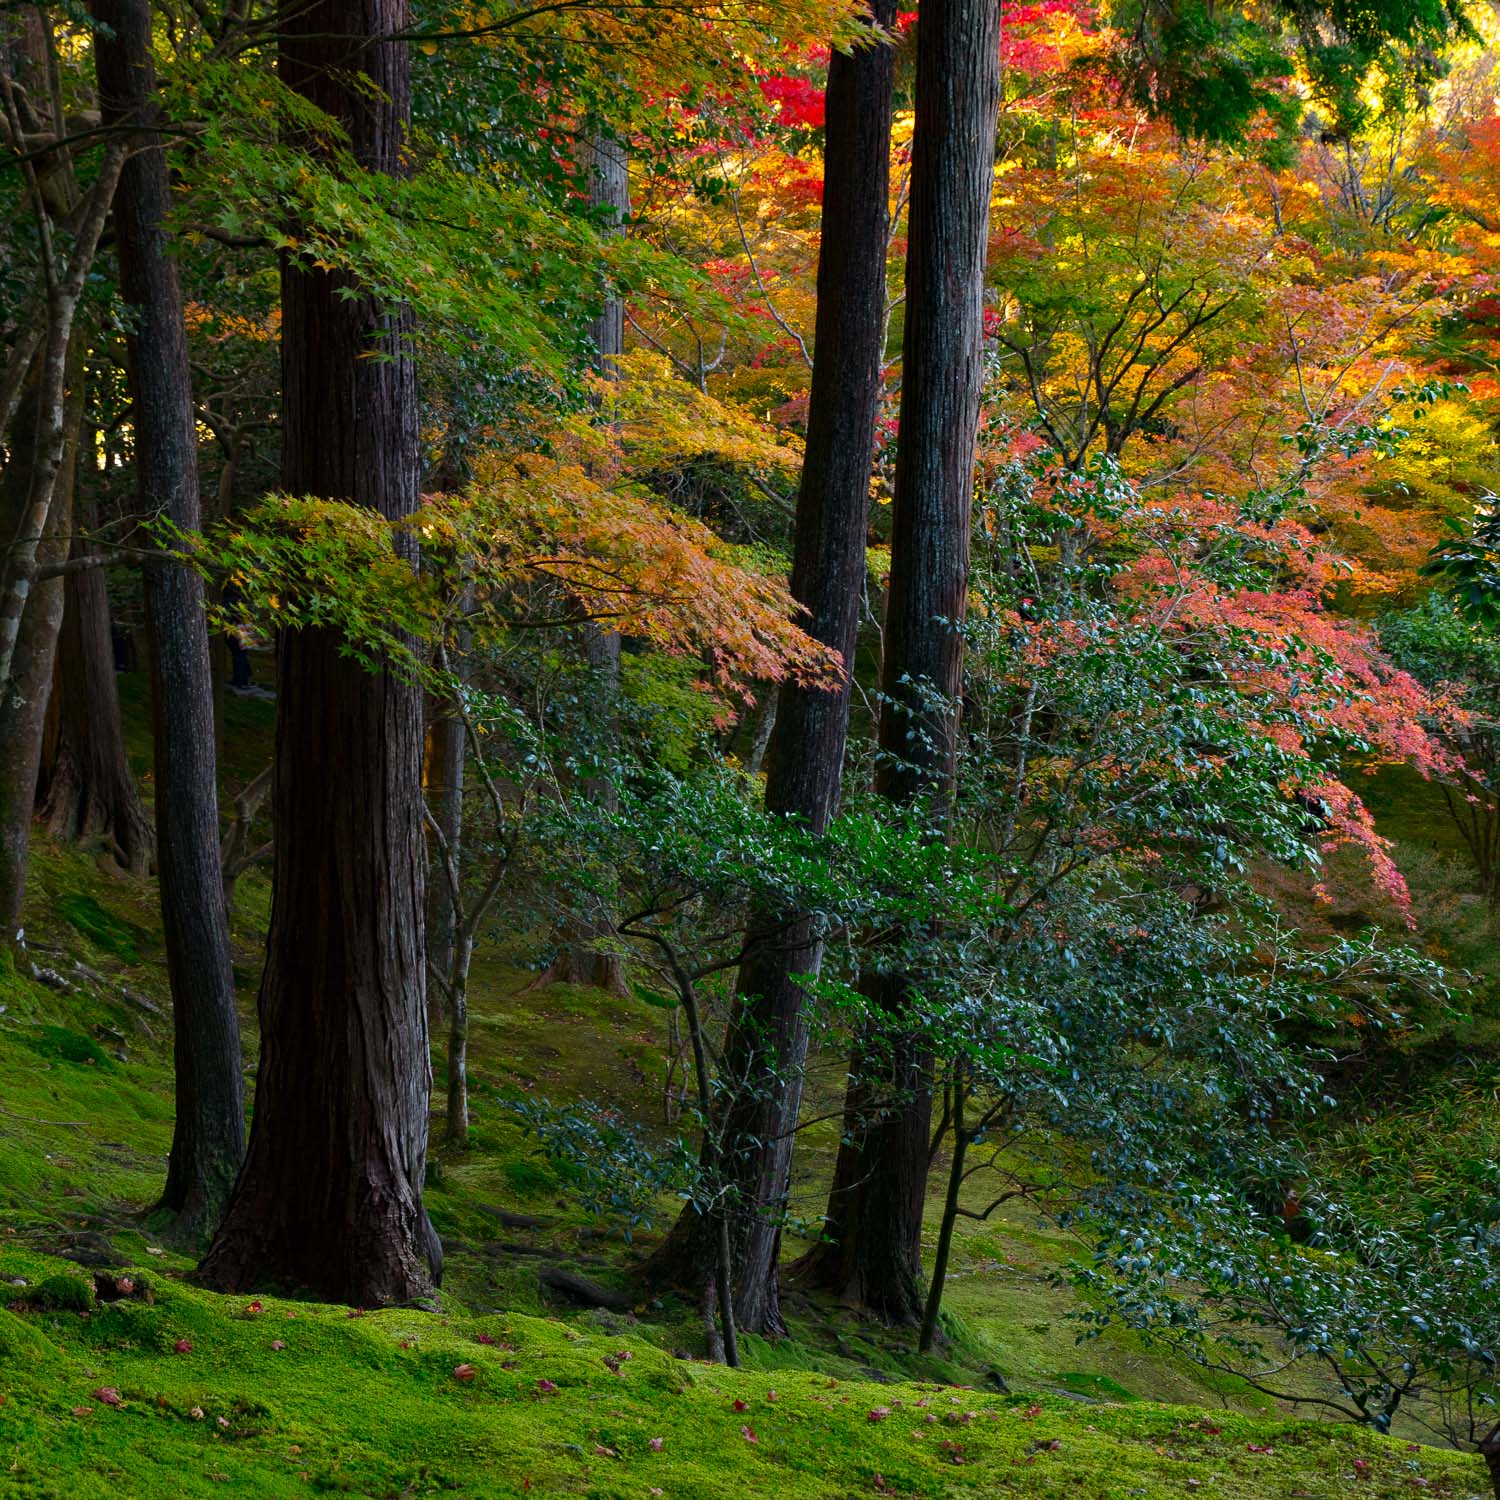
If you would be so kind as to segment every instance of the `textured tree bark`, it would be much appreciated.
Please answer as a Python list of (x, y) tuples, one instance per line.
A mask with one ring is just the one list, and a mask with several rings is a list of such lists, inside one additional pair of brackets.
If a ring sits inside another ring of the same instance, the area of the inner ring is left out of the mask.
[[(895, 803), (932, 799), (934, 836), (940, 835), (953, 774), (963, 646), (956, 625), (965, 613), (975, 440), (981, 389), (982, 298), (999, 90), (999, 0), (926, 0), (919, 24), (900, 426), (893, 501), (892, 563), (885, 624), (877, 790)], [(904, 975), (879, 976), (866, 990), (876, 1014), (887, 1018), (856, 1050), (824, 1240), (801, 1263), (807, 1280), (891, 1322), (918, 1323), (922, 1314), (921, 1227), (931, 1106), (929, 1064), (918, 1038), (904, 1034), (899, 1022), (909, 994)]]
[[(38, 797), (41, 818), (51, 837), (63, 842), (102, 848), (128, 873), (143, 874), (150, 862), (155, 833), (144, 809), (127, 759), (111, 637), (107, 571), (95, 566), (64, 578), (64, 614), (56, 661)], [(74, 532), (87, 535), (96, 523), (89, 483), (80, 471), (74, 481)], [(76, 535), (70, 557), (81, 560), (93, 549)]]
[(1494, 1495), (1496, 1500), (1500, 1500), (1500, 1426), (1496, 1426), (1480, 1442), (1478, 1451), (1484, 1460)]
[[(223, 1225), (199, 1272), (207, 1283), (226, 1289), (293, 1284), (326, 1299), (365, 1305), (400, 1303), (429, 1294), (442, 1254), (422, 1204), (430, 1072), (425, 994), (424, 857), (421, 816), (422, 706), (420, 690), (387, 671), (369, 672), (341, 656), (332, 631), (284, 632), (278, 643), (278, 703), (273, 802), (275, 839), (273, 907), (259, 1005), (263, 1043), (250, 1150)], [(404, 310), (381, 307), (343, 276), (283, 260), (283, 485), (290, 493), (350, 500), (395, 519), (419, 502), (417, 399)], [(341, 122), (357, 161), (369, 171), (399, 174), (409, 123), (409, 61), (399, 36), (409, 21), (403, 0), (284, 0), (279, 16), (281, 74), (288, 85)]]
[[(872, 45), (831, 58), (826, 102), (825, 187), (808, 431), (795, 527), (792, 591), (808, 612), (804, 628), (853, 663), (866, 548), (871, 468), (883, 356), (893, 56), (888, 46)], [(792, 976), (817, 971), (822, 951), (808, 923), (778, 912), (764, 912), (757, 923), (767, 939), (742, 967), (720, 1072), (735, 1085), (724, 1124), (717, 1170), (732, 1183), (736, 1319), (742, 1328), (765, 1335), (783, 1335), (778, 1265), (807, 1046), (804, 991)], [(767, 807), (822, 831), (835, 812), (847, 740), (850, 686), (848, 679), (835, 691), (782, 684), (767, 753)], [(714, 1264), (703, 1217), (688, 1207), (649, 1269), (653, 1277), (683, 1282)], [(885, 26), (894, 21), (895, 0), (876, 0), (873, 19)]]
[[(34, 804), (56, 650), (63, 616), (63, 579), (51, 577), (32, 588), (19, 624), (13, 673), (0, 702), (0, 925), (4, 943), (18, 946), (23, 917)], [(77, 438), (83, 414), (83, 385), (75, 359), (63, 416), (64, 456), (56, 477), (44, 533), (35, 552), (39, 569), (64, 560), (68, 552)], [(35, 455), (32, 438), (36, 428), (39, 373), (23, 388), (0, 496), (0, 521), (10, 533), (10, 520), (24, 513)]]
[[(586, 146), (591, 203), (614, 216), (606, 232), (621, 234), (630, 211), (628, 159), (624, 146), (610, 139), (595, 136)], [(619, 633), (603, 624), (588, 622), (582, 628), (583, 654), (592, 674), (594, 706), (601, 722), (601, 742), (613, 739), (615, 702), (619, 688), (622, 643)], [(627, 992), (623, 959), (617, 954), (598, 951), (586, 932), (560, 955), (557, 977), (623, 996)], [(609, 297), (590, 328), (597, 370), (605, 379), (616, 379), (619, 371), (618, 358), (624, 351), (624, 302), (618, 297)], [(592, 781), (588, 791), (611, 811), (618, 804), (613, 781), (605, 775)]]
[[(212, 688), (202, 578), (186, 565), (153, 560), (145, 568), (144, 593), (152, 684), (158, 879), (173, 1007), (176, 1116), (162, 1204), (185, 1239), (197, 1240), (215, 1229), (243, 1158), (245, 1142), (242, 1060), (226, 911), (221, 881)], [(185, 531), (200, 524), (196, 429), (180, 281), (165, 229), (171, 189), (160, 138), (144, 133), (122, 174), (114, 213), (121, 291), (134, 316), (127, 335), (138, 491), (143, 513), (157, 512)], [(159, 114), (151, 56), (149, 0), (94, 0), (96, 65), (103, 123), (151, 127)]]

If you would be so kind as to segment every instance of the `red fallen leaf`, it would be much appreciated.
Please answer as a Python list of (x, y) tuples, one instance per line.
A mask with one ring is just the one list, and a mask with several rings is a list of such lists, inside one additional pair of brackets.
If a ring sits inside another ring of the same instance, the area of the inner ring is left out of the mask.
[(616, 1352), (614, 1358), (621, 1362), (630, 1362), (633, 1358), (633, 1353), (629, 1350), (621, 1350)]
[(498, 1340), (487, 1334), (481, 1332), (475, 1336), (475, 1341), (482, 1345), (495, 1345)]
[(652, 1451), (657, 1452), (662, 1451), (664, 1444), (664, 1439), (660, 1437), (654, 1437), (649, 1440), (648, 1445)]
[(179, 1338), (174, 1345), (174, 1352), (181, 1354), (186, 1354), (192, 1352), (193, 1346), (191, 1342), (185, 1338)]
[(888, 1417), (892, 1413), (889, 1407), (877, 1407), (869, 1410), (867, 1416), (867, 1420), (872, 1423), (878, 1423)]
[(96, 1401), (112, 1407), (119, 1407), (122, 1403), (122, 1399), (118, 1389), (111, 1387), (100, 1387), (92, 1393)]
[(259, 1300), (255, 1300), (246, 1305), (244, 1311), (246, 1316), (258, 1316), (263, 1310), (263, 1304)]
[(750, 1426), (742, 1426), (741, 1431), (742, 1438), (751, 1443), (758, 1443), (758, 1437)]
[(618, 1457), (617, 1451), (601, 1444), (596, 1443), (594, 1447), (594, 1452), (596, 1456)]
[(462, 1382), (472, 1381), (478, 1373), (475, 1367), (466, 1363), (462, 1363), (454, 1367), (452, 1373), (454, 1378)]
[(773, 1389), (766, 1391), (766, 1401), (773, 1403), (779, 1399), (777, 1391)]
[(733, 1410), (739, 1414), (748, 1410), (748, 1403), (742, 1399), (737, 1398), (733, 1402)]
[(875, 1488), (879, 1490), (883, 1490), (887, 1487), (885, 1479), (880, 1473), (876, 1473), (873, 1477), (873, 1483)]
[(132, 1278), (126, 1276), (119, 1278), (116, 1282), (116, 1288), (121, 1295), (127, 1296), (132, 1294), (135, 1290), (135, 1284)]
[(1039, 1404), (1034, 1404), (1027, 1407), (1022, 1414), (1025, 1419), (1032, 1419), (1041, 1414), (1043, 1407)]
[(1353, 1462), (1354, 1469), (1361, 1474), (1369, 1469), (1370, 1465), (1369, 1461), (1362, 1459), (1355, 1459)]
[(537, 1390), (544, 1394), (556, 1391), (558, 1388), (554, 1383), (546, 1379), (539, 1379), (536, 1384)]
[(365, 1316), (365, 1311), (361, 1308), (352, 1308), (347, 1314), (347, 1318), (361, 1318)]
[(93, 1408), (86, 1406), (76, 1406), (71, 1409), (71, 1414), (76, 1417), (84, 1417), (92, 1414)]
[(406, 1349), (413, 1348), (414, 1340), (407, 1338), (400, 1341), (400, 1348)]
[(1275, 1454), (1273, 1445), (1264, 1445), (1253, 1443), (1247, 1443), (1247, 1452), (1254, 1454), (1269, 1455)]
[(272, 1341), (270, 1345), (271, 1350), (278, 1352), (285, 1349), (285, 1342), (278, 1339)]

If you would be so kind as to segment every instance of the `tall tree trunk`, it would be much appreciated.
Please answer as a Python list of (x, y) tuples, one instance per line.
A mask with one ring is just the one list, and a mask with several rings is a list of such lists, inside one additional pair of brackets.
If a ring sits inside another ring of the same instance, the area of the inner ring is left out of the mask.
[[(39, 580), (31, 590), (19, 623), (14, 670), (0, 706), (0, 922), (4, 943), (20, 946), (34, 802), (64, 600), (62, 577)], [(68, 556), (77, 440), (83, 412), (81, 361), (74, 360), (64, 414), (65, 449), (35, 563), (40, 570), (62, 561)], [(40, 373), (23, 390), (0, 498), (0, 518), (6, 522), (23, 512), (31, 485)]]
[[(815, 351), (805, 455), (795, 527), (792, 591), (808, 612), (803, 628), (843, 656), (847, 677), (836, 691), (788, 683), (781, 688), (768, 750), (767, 807), (823, 831), (836, 809), (847, 738), (852, 668), (864, 571), (874, 433), (881, 391), (893, 61), (889, 46), (874, 44), (831, 58), (827, 93), (824, 212), (818, 271)], [(732, 1184), (736, 1317), (742, 1328), (766, 1335), (784, 1334), (777, 1270), (807, 1049), (806, 996), (794, 976), (817, 971), (822, 951), (808, 923), (779, 912), (764, 912), (757, 921), (770, 939), (742, 966), (721, 1069), (735, 1086), (721, 1134), (717, 1168)], [(652, 1273), (680, 1280), (713, 1263), (702, 1216), (688, 1207), (658, 1257)], [(873, 19), (886, 27), (894, 21), (895, 0), (876, 0)]]
[[(221, 881), (212, 692), (203, 581), (195, 570), (179, 563), (152, 561), (145, 567), (144, 594), (152, 684), (158, 879), (174, 1019), (175, 1130), (161, 1202), (184, 1238), (198, 1239), (216, 1228), (245, 1152), (242, 1059), (226, 909)], [(156, 511), (182, 531), (196, 530), (200, 522), (196, 429), (180, 281), (165, 230), (171, 186), (161, 137), (144, 133), (123, 171), (114, 214), (122, 293), (134, 316), (128, 337), (137, 483), (142, 511)], [(94, 0), (93, 13), (100, 26), (94, 45), (102, 119), (106, 125), (154, 126), (159, 113), (151, 54), (150, 0)]]
[[(919, 23), (900, 428), (894, 487), (892, 557), (884, 643), (877, 791), (895, 803), (931, 799), (934, 836), (940, 836), (952, 783), (962, 662), (961, 621), (965, 613), (975, 441), (981, 388), (982, 298), (999, 90), (999, 0), (925, 0)], [(825, 1240), (803, 1260), (808, 1280), (891, 1322), (918, 1323), (922, 1314), (921, 1229), (931, 1105), (930, 1066), (920, 1039), (902, 1026), (911, 991), (907, 975), (879, 975), (866, 990), (879, 1021), (853, 1057), (844, 1132), (829, 1205)]]
[[(273, 803), (275, 838), (273, 907), (259, 1002), (262, 1048), (250, 1150), (223, 1225), (200, 1270), (205, 1282), (229, 1290), (269, 1284), (298, 1285), (323, 1298), (367, 1305), (405, 1302), (429, 1294), (442, 1254), (421, 1202), (431, 1079), (425, 997), (424, 860), (421, 813), (422, 701), (419, 689), (389, 671), (367, 671), (342, 655), (332, 630), (308, 630), (281, 635)], [(381, 307), (346, 276), (282, 260), (283, 484), (286, 491), (353, 501), (396, 519), (420, 501), (417, 400), (406, 310)], [(409, 21), (403, 0), (285, 0), (279, 15), (282, 78), (346, 129), (351, 152), (366, 171), (400, 173), (409, 125), (409, 57), (400, 36)]]
[[(49, 730), (38, 793), (41, 816), (50, 835), (60, 841), (104, 849), (126, 872), (143, 873), (149, 864), (154, 836), (127, 759), (111, 635), (107, 573), (103, 567), (90, 567), (65, 577), (64, 614), (48, 714)], [(93, 548), (84, 538), (97, 525), (87, 468), (79, 468), (75, 481), (73, 561), (90, 557)]]
[[(590, 621), (582, 627), (583, 654), (592, 676), (591, 708), (597, 717), (597, 744), (607, 755), (614, 741), (615, 705), (619, 690), (622, 642), (618, 631)], [(607, 212), (607, 233), (622, 234), (630, 211), (628, 157), (621, 143), (598, 135), (588, 142), (585, 151), (592, 205)], [(623, 958), (618, 954), (599, 951), (590, 941), (593, 934), (583, 933), (560, 958), (560, 977), (619, 995), (627, 993)], [(624, 302), (619, 296), (609, 296), (590, 328), (598, 373), (609, 381), (619, 377), (618, 359), (624, 348)], [(613, 778), (606, 773), (592, 780), (587, 791), (611, 811), (618, 804)]]
[[(423, 780), (428, 810), (439, 829), (446, 846), (456, 861), (462, 843), (466, 738), (463, 720), (454, 712), (446, 694), (432, 694), (428, 701)], [(429, 875), (427, 886), (427, 950), (429, 967), (446, 981), (454, 967), (457, 919), (447, 880)]]

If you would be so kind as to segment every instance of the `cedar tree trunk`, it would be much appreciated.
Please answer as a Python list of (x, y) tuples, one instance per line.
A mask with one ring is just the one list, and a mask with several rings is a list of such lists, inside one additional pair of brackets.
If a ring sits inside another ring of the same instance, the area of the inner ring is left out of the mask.
[[(877, 790), (895, 803), (931, 798), (934, 836), (939, 836), (953, 774), (963, 643), (956, 626), (965, 612), (975, 440), (981, 389), (982, 298), (999, 90), (999, 0), (926, 0), (919, 22), (900, 427), (894, 490), (891, 570), (885, 626)], [(928, 1164), (930, 1065), (921, 1040), (901, 1026), (909, 985), (900, 973), (878, 976), (866, 989), (875, 1015), (885, 1018), (856, 1049), (824, 1240), (802, 1262), (809, 1281), (890, 1322), (919, 1323), (922, 1315), (921, 1223)]]
[[(171, 1212), (184, 1238), (206, 1237), (216, 1227), (244, 1155), (245, 1139), (242, 1061), (227, 919), (220, 869), (213, 704), (203, 580), (183, 564), (154, 560), (146, 565), (144, 595), (152, 684), (158, 878), (173, 1009), (176, 1116), (162, 1207)], [(171, 189), (162, 139), (145, 133), (123, 170), (114, 215), (122, 294), (134, 317), (128, 336), (137, 482), (142, 512), (160, 514), (182, 531), (196, 530), (201, 522), (196, 431), (181, 287), (165, 229)], [(96, 65), (103, 122), (150, 127), (159, 115), (151, 57), (150, 0), (94, 0)]]
[[(808, 612), (803, 628), (844, 657), (846, 678), (835, 691), (783, 683), (768, 747), (767, 807), (823, 831), (836, 810), (848, 730), (850, 683), (864, 570), (871, 470), (883, 354), (893, 56), (890, 47), (875, 43), (831, 58), (826, 102), (825, 191), (817, 287), (814, 366), (793, 552), (792, 592)], [(743, 1329), (769, 1336), (784, 1335), (777, 1271), (807, 1048), (804, 992), (793, 976), (817, 971), (822, 949), (808, 923), (791, 914), (766, 912), (759, 921), (767, 939), (742, 966), (720, 1071), (737, 1085), (724, 1122), (717, 1169), (732, 1181), (736, 1319)], [(651, 1274), (684, 1282), (714, 1264), (702, 1217), (689, 1205), (656, 1258)], [(894, 21), (895, 0), (876, 0), (873, 19), (885, 26)]]
[[(615, 702), (619, 689), (621, 662), (621, 636), (603, 623), (586, 622), (582, 629), (582, 650), (592, 678), (591, 708), (597, 716), (600, 749), (608, 749), (614, 738)], [(586, 144), (591, 204), (607, 211), (605, 233), (622, 234), (630, 211), (628, 157), (622, 144), (599, 135)], [(560, 955), (558, 977), (623, 996), (627, 991), (623, 958), (618, 954), (597, 951), (586, 931)], [(624, 302), (619, 296), (609, 296), (590, 328), (597, 371), (606, 379), (618, 378), (618, 358), (624, 350)], [(608, 775), (592, 780), (587, 791), (608, 809), (615, 810), (618, 795)]]
[[(49, 729), (38, 793), (40, 813), (49, 834), (59, 841), (104, 849), (125, 871), (141, 875), (149, 866), (154, 836), (127, 759), (111, 634), (107, 571), (102, 567), (89, 567), (64, 579), (64, 613), (48, 713)], [(93, 547), (83, 538), (96, 523), (86, 469), (79, 469), (74, 480), (75, 536), (70, 557), (79, 561), (91, 555)]]
[[(368, 671), (341, 655), (332, 630), (284, 631), (278, 643), (278, 703), (273, 799), (275, 891), (259, 1005), (262, 1047), (250, 1149), (224, 1223), (200, 1271), (206, 1283), (231, 1290), (274, 1284), (299, 1286), (324, 1299), (367, 1305), (407, 1302), (430, 1293), (442, 1254), (422, 1204), (431, 1076), (425, 996), (424, 861), (421, 808), (422, 704), (420, 689), (388, 671)], [(380, 307), (345, 276), (284, 258), (282, 268), (283, 486), (289, 493), (352, 501), (398, 519), (420, 501), (417, 400), (406, 310)], [(399, 174), (409, 126), (409, 63), (405, 43), (388, 40), (409, 22), (403, 0), (284, 0), (279, 16), (281, 74), (286, 83), (339, 121), (362, 168)]]

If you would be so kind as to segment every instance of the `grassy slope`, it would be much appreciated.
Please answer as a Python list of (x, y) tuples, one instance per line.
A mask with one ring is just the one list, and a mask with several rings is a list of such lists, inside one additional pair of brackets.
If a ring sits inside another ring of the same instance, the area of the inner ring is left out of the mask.
[[(41, 957), (80, 982), (67, 996), (0, 976), (0, 1243), (0, 1351), (0, 1492), (64, 1496), (306, 1493), (503, 1495), (533, 1493), (706, 1496), (775, 1490), (787, 1496), (915, 1494), (1324, 1496), (1343, 1492), (1477, 1494), (1484, 1488), (1478, 1462), (1327, 1426), (1296, 1425), (1118, 1338), (1077, 1345), (1067, 1295), (1050, 1280), (1070, 1246), (1027, 1210), (960, 1228), (949, 1301), (952, 1347), (944, 1358), (922, 1360), (902, 1341), (827, 1305), (792, 1299), (793, 1343), (748, 1342), (744, 1375), (672, 1357), (702, 1345), (692, 1312), (672, 1299), (626, 1316), (569, 1313), (542, 1300), (537, 1268), (562, 1263), (622, 1285), (639, 1253), (570, 1207), (555, 1173), (508, 1120), (498, 1098), (520, 1090), (561, 1100), (589, 1095), (650, 1122), (660, 1119), (666, 1030), (662, 1011), (564, 986), (527, 993), (524, 976), (489, 959), (478, 974), (473, 1048), (476, 1128), (469, 1153), (439, 1153), (428, 1202), (448, 1249), (447, 1319), (410, 1311), (349, 1318), (346, 1310), (271, 1302), (257, 1318), (184, 1282), (192, 1262), (158, 1243), (143, 1207), (159, 1184), (170, 1134), (170, 1077), (164, 1059), (164, 995), (150, 888), (100, 873), (81, 856), (39, 852), (32, 938)], [(100, 1234), (154, 1295), (79, 1314), (36, 1290), (50, 1275), (85, 1275), (55, 1252), (93, 1245)], [(235, 926), (247, 1021), (267, 892), (262, 877), (243, 881)], [(802, 1151), (798, 1210), (816, 1214), (836, 1137), (820, 1126)], [(940, 1387), (980, 1384), (989, 1366), (1005, 1372), (1017, 1398)], [(91, 1398), (102, 1385), (122, 1392), (119, 1409)], [(451, 1374), (464, 1361), (478, 1371), (468, 1384)], [(69, 967), (77, 957), (101, 978), (90, 980)], [(603, 1361), (628, 1348), (618, 1376)]]

